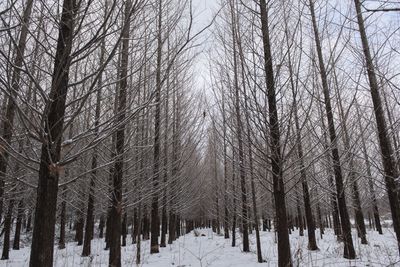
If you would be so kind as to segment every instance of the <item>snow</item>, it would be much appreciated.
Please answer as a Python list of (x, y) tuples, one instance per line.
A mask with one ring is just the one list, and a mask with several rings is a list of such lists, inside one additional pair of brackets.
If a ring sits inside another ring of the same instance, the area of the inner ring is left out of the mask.
[[(203, 267), (207, 266), (220, 267), (235, 267), (244, 266), (249, 267), (258, 266), (277, 266), (277, 247), (273, 232), (261, 232), (262, 255), (266, 262), (257, 264), (256, 254), (255, 233), (250, 236), (251, 246), (251, 253), (241, 253), (241, 237), (237, 234), (237, 247), (231, 247), (231, 240), (215, 234), (209, 229), (197, 229), (203, 236), (196, 237), (193, 232), (181, 237), (171, 245), (161, 249), (159, 254), (149, 254), (149, 241), (142, 241), (142, 266), (155, 267), (165, 267), (169, 266), (180, 267)], [(312, 252), (307, 250), (307, 236), (299, 237), (298, 231), (294, 231), (290, 236), (292, 256), (294, 266), (396, 266), (400, 266), (400, 261), (395, 236), (392, 229), (384, 229), (384, 235), (380, 235), (376, 232), (369, 231), (367, 236), (369, 245), (362, 245), (356, 237), (356, 231), (352, 233), (357, 256), (356, 260), (347, 260), (342, 257), (343, 245), (337, 242), (332, 230), (327, 229), (321, 241), (318, 229), (316, 232), (319, 251)], [(54, 252), (54, 266), (66, 267), (79, 266), (108, 266), (108, 251), (104, 250), (104, 240), (94, 239), (92, 243), (92, 257), (81, 258), (82, 246), (78, 246), (74, 243), (68, 243), (62, 251), (55, 247)], [(16, 267), (29, 265), (29, 246), (18, 251), (10, 250), (10, 260), (0, 262), (0, 266)], [(122, 266), (135, 266), (136, 245), (131, 245), (128, 238), (128, 246), (122, 248)]]

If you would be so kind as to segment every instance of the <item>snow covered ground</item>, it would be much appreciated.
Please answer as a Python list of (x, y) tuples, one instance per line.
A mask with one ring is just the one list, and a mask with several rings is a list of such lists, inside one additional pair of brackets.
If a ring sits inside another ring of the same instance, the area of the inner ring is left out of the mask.
[[(227, 267), (277, 266), (277, 247), (273, 232), (261, 232), (263, 258), (267, 261), (261, 264), (256, 262), (256, 255), (255, 232), (251, 237), (251, 253), (241, 253), (241, 239), (238, 234), (236, 247), (231, 247), (231, 240), (225, 240), (222, 236), (218, 236), (209, 229), (202, 229), (198, 231), (206, 236), (195, 237), (193, 232), (181, 237), (173, 244), (161, 249), (159, 254), (149, 255), (149, 241), (142, 242), (142, 266), (157, 267), (166, 267), (170, 266), (179, 267), (200, 266)], [(400, 266), (400, 259), (397, 248), (395, 237), (392, 229), (384, 229), (384, 235), (382, 236), (375, 232), (368, 232), (369, 245), (361, 245), (354, 231), (353, 235), (357, 259), (350, 261), (342, 258), (343, 248), (342, 243), (337, 243), (332, 231), (327, 229), (322, 241), (317, 230), (317, 242), (320, 250), (315, 252), (307, 251), (307, 236), (299, 237), (298, 231), (293, 232), (290, 237), (293, 262), (295, 266)], [(54, 266), (107, 266), (108, 260), (108, 251), (104, 250), (104, 240), (92, 240), (92, 257), (81, 258), (82, 247), (72, 243), (67, 244), (66, 249), (60, 250), (55, 247), (54, 256), (55, 262)], [(10, 250), (10, 260), (0, 262), (0, 266), (8, 266), (12, 267), (29, 266), (29, 247), (16, 251)], [(123, 266), (135, 266), (136, 245), (130, 245), (122, 248)]]

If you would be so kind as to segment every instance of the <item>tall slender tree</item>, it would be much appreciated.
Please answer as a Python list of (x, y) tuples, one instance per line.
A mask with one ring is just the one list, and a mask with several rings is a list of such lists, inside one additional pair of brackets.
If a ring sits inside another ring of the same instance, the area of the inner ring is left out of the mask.
[(372, 99), (377, 127), (379, 144), (382, 158), (382, 163), (384, 170), (384, 175), (387, 193), (388, 193), (389, 202), (392, 215), (393, 225), (397, 239), (399, 252), (400, 254), (400, 209), (398, 192), (396, 191), (397, 185), (395, 180), (399, 175), (394, 158), (393, 148), (388, 134), (388, 130), (384, 110), (379, 92), (380, 91), (377, 80), (373, 60), (371, 55), (369, 43), (364, 23), (361, 7), (361, 2), (358, 0), (354, 0), (360, 36), (363, 50), (370, 88), (370, 91)]
[(288, 229), (287, 215), (285, 199), (285, 190), (283, 178), (283, 164), (281, 152), (281, 141), (278, 112), (277, 106), (273, 65), (269, 32), (268, 15), (266, 0), (260, 0), (260, 4), (261, 26), (263, 46), (264, 58), (264, 69), (266, 77), (266, 91), (268, 104), (269, 118), (270, 143), (271, 163), (273, 186), (273, 192), (275, 204), (275, 210), (277, 226), (276, 225), (278, 236), (278, 266), (292, 266)]
[(350, 220), (347, 208), (343, 179), (342, 169), (337, 141), (337, 137), (329, 91), (327, 74), (323, 57), (321, 43), (319, 35), (314, 6), (314, 0), (309, 0), (309, 6), (314, 34), (314, 39), (316, 47), (318, 62), (320, 76), (322, 83), (322, 89), (325, 103), (325, 107), (328, 124), (328, 128), (331, 145), (331, 151), (332, 155), (333, 167), (335, 178), (338, 203), (341, 222), (342, 230), (342, 236), (344, 244), (344, 258), (354, 259), (356, 256), (351, 235)]

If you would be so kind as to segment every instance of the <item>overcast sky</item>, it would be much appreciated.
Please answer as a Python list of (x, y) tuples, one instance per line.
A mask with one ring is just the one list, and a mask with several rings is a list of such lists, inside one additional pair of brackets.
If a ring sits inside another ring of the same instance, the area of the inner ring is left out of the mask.
[[(196, 63), (193, 67), (195, 71), (195, 85), (197, 89), (202, 90), (204, 89), (208, 91), (207, 86), (209, 83), (210, 79), (208, 71), (208, 61), (207, 57), (206, 52), (209, 48), (210, 42), (206, 41), (210, 38), (210, 31), (205, 31), (199, 40), (203, 44), (199, 49), (205, 51), (197, 57)], [(208, 25), (212, 20), (218, 9), (219, 5), (219, 0), (193, 0), (194, 15), (194, 19), (195, 29), (199, 30)]]

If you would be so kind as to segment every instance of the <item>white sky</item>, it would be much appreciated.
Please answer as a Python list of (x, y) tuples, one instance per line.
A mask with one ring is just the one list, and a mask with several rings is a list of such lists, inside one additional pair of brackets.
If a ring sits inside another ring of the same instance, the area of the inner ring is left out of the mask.
[[(210, 42), (206, 41), (210, 36), (210, 29), (203, 33), (203, 34), (199, 40), (203, 45), (198, 49), (204, 51), (195, 61), (196, 63), (194, 67), (195, 73), (195, 83), (196, 89), (201, 90), (205, 89), (209, 83), (208, 62), (206, 52), (209, 48)], [(194, 16), (195, 29), (199, 30), (208, 25), (212, 20), (218, 9), (219, 5), (219, 0), (193, 0)]]

